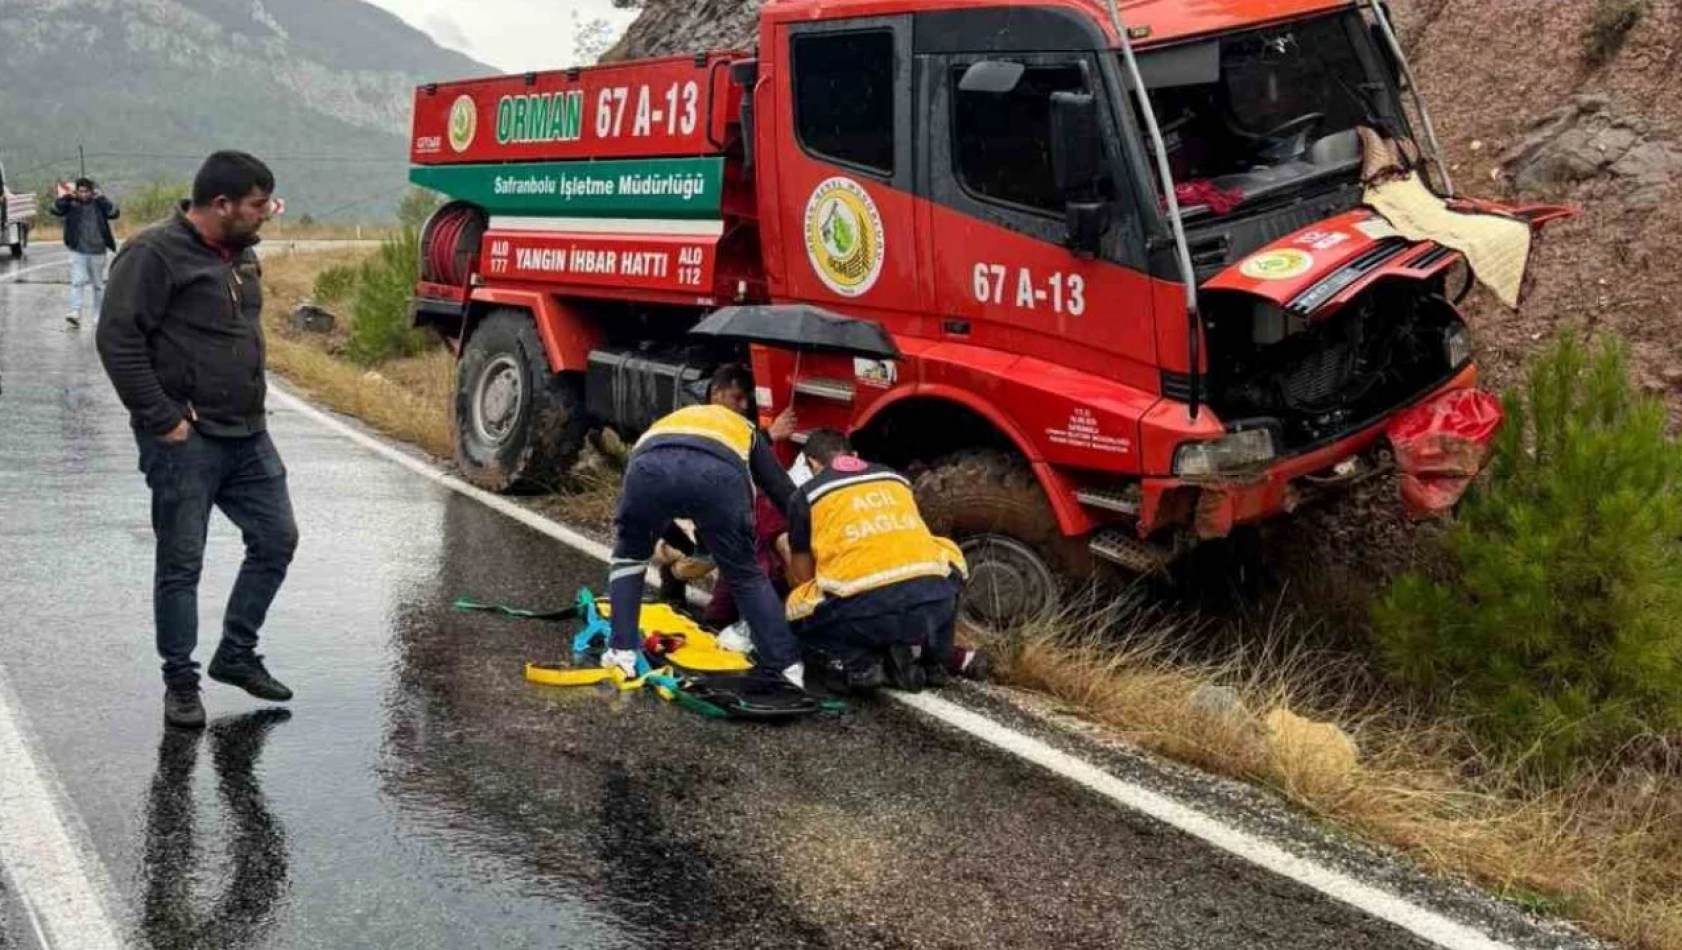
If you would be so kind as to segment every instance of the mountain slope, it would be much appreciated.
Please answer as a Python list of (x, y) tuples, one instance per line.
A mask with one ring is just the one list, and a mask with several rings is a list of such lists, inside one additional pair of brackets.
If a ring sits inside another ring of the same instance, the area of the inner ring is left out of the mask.
[(413, 86), (425, 81), (491, 73), (493, 69), (440, 46), (396, 17), (359, 0), (6, 0), (0, 7), (0, 153), (18, 179), (35, 185), (75, 172), (78, 143), (88, 151), (88, 171), (116, 194), (153, 178), (186, 178), (202, 156), (217, 148), (243, 148), (271, 161), (291, 213), (374, 219), (390, 211), (404, 190), (408, 112)]

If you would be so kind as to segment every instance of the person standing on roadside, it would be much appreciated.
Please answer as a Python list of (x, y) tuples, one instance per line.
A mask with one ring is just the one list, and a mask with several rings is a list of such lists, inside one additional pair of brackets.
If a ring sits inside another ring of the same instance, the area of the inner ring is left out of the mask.
[(80, 327), (85, 290), (92, 288), (91, 313), (96, 320), (101, 311), (106, 281), (106, 253), (118, 249), (109, 222), (120, 217), (120, 211), (114, 202), (100, 191), (92, 179), (83, 177), (76, 180), (73, 191), (56, 199), (50, 210), (55, 216), (63, 219), (63, 240), (70, 253), (71, 283), (67, 322), (72, 328)]
[(205, 721), (194, 654), (198, 637), (197, 593), (211, 508), (216, 506), (242, 531), (246, 555), (227, 605), (221, 641), (206, 671), (210, 678), (270, 701), (288, 701), (293, 693), (270, 675), (255, 649), (265, 616), (285, 577), (299, 539), (282, 461), (266, 430), (264, 355), (259, 262), (253, 247), (267, 218), (274, 177), (262, 161), (240, 151), (211, 154), (196, 174), (191, 199), (169, 220), (148, 228), (129, 240), (114, 261), (97, 337), (101, 362), (131, 417), (139, 452), (139, 466), (152, 493), (151, 516), (157, 543), (154, 604), (157, 649), (163, 660), (165, 722), (178, 727), (201, 728)]

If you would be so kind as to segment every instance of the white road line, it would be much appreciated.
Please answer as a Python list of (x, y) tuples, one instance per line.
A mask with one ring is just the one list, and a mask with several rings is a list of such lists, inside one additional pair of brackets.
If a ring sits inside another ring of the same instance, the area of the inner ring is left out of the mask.
[(22, 724), (21, 707), (0, 668), (0, 796), (0, 864), (19, 893), (43, 946), (49, 950), (118, 950), (123, 946), (118, 926), (108, 912), (104, 895), (109, 892), (99, 860), (77, 845), (77, 840), (66, 822), (55, 789), (37, 759)]
[[(1452, 950), (1513, 950), (1509, 945), (1495, 940), (1470, 927), (1382, 889), (1367, 884), (1234, 827), (1188, 805), (1105, 772), (1090, 763), (950, 701), (928, 694), (907, 694), (889, 691), (887, 695), (907, 706), (972, 737), (1039, 766), (1091, 790), (1120, 805), (1146, 815), (1246, 861), (1394, 925), (1434, 945)], [(284, 392), (270, 391), (286, 406), (422, 476), (483, 503), (567, 545), (604, 562), (610, 560), (610, 548), (548, 518), (454, 478)]]
[(1111, 775), (1086, 761), (1063, 752), (1046, 743), (951, 702), (932, 695), (889, 692), (895, 700), (982, 741), (1042, 767), (1126, 807), (1142, 813), (1242, 859), (1393, 924), (1433, 944), (1454, 950), (1511, 950), (1510, 946), (1382, 889), (1370, 886), (1318, 863), (1290, 853), (1272, 843), (1231, 826), (1181, 802)]
[(68, 265), (68, 258), (60, 258), (58, 260), (0, 274), (0, 283), (5, 283), (13, 281), (27, 274), (55, 267)]

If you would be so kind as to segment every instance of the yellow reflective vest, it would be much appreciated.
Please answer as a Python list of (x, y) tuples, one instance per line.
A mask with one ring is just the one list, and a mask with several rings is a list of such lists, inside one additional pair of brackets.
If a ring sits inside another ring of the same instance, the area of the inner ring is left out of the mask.
[(959, 548), (952, 541), (931, 534), (920, 515), (908, 480), (886, 467), (869, 465), (863, 472), (843, 473), (830, 468), (798, 490), (810, 508), (811, 550), (815, 563), (815, 578), (792, 591), (787, 602), (787, 615), (792, 621), (809, 617), (828, 598), (849, 598), (911, 579), (947, 577), (955, 570), (967, 574), (967, 566)]
[(725, 406), (708, 404), (687, 407), (669, 414), (656, 421), (637, 442), (636, 449), (663, 442), (682, 443), (697, 439), (721, 446), (744, 463), (749, 461), (757, 429), (752, 422)]

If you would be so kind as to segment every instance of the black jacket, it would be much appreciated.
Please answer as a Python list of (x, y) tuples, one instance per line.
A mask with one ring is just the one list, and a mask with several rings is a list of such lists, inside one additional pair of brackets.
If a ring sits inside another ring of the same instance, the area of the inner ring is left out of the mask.
[(76, 251), (75, 238), (80, 232), (82, 215), (96, 215), (105, 247), (109, 252), (118, 249), (109, 222), (120, 216), (120, 209), (108, 198), (102, 195), (90, 202), (84, 203), (76, 200), (71, 196), (62, 196), (56, 199), (50, 210), (55, 216), (63, 218), (63, 241), (67, 248)]
[(265, 430), (265, 346), (260, 319), (262, 299), (258, 258), (250, 247), (228, 254), (206, 243), (184, 214), (178, 212), (172, 219), (148, 228), (128, 241), (112, 263), (97, 333), (98, 350), (107, 372), (138, 431), (166, 434), (185, 418), (206, 435), (226, 437), (248, 436)]

